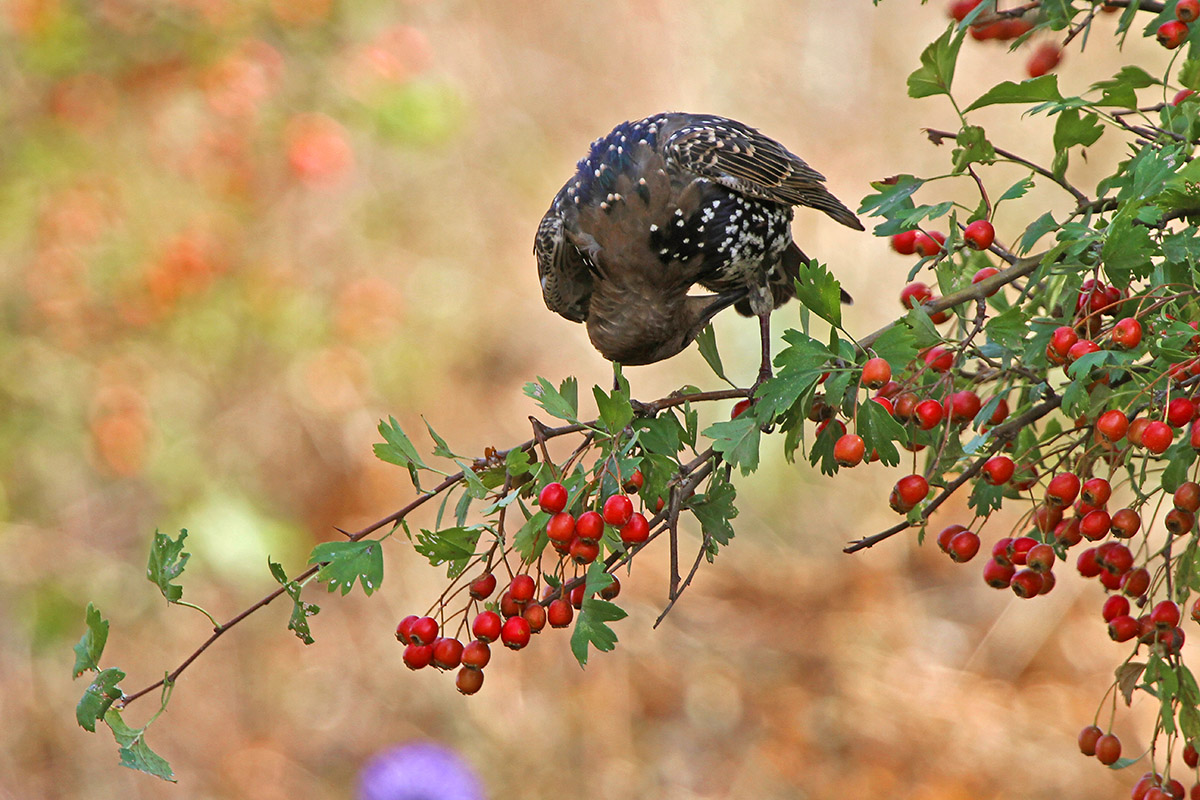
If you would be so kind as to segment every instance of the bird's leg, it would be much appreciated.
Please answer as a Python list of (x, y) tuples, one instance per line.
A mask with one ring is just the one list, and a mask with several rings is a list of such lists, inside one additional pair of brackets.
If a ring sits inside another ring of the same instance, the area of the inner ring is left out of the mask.
[(770, 337), (770, 316), (772, 308), (768, 308), (758, 312), (760, 327), (762, 359), (758, 378), (754, 386), (755, 389), (764, 382), (772, 377)]

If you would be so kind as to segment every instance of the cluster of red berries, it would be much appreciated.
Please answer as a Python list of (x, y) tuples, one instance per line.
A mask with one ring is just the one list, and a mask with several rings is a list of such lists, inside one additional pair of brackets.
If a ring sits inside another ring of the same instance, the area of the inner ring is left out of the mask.
[[(1017, 16), (1004, 16), (997, 19), (990, 19), (970, 25), (968, 30), (972, 38), (979, 41), (989, 40), (1010, 41), (1018, 38), (1029, 32), (1033, 27), (1033, 22), (1028, 19), (1028, 13)], [(1037, 47), (1027, 63), (1026, 69), (1030, 78), (1038, 77), (1054, 69), (1061, 60), (1061, 48), (1053, 42), (1044, 42)], [(948, 7), (949, 15), (957, 21), (961, 23), (983, 0), (954, 0)], [(1105, 11), (1116, 11), (1117, 7), (1106, 7)]]
[[(643, 513), (634, 510), (632, 502), (627, 494), (614, 494), (605, 499), (600, 511), (586, 510), (577, 517), (565, 510), (568, 498), (567, 489), (560, 483), (554, 482), (544, 487), (539, 496), (539, 506), (552, 515), (545, 529), (551, 544), (560, 555), (569, 556), (576, 564), (588, 565), (599, 556), (599, 542), (605, 531), (606, 524), (618, 530), (621, 541), (629, 547), (648, 541), (650, 530), (649, 524)], [(625, 492), (636, 493), (644, 484), (644, 478), (639, 469), (624, 484)]]
[[(1169, 779), (1156, 772), (1146, 772), (1133, 787), (1130, 794), (1131, 800), (1184, 800), (1189, 796), (1183, 784), (1178, 779)], [(1078, 738), (1078, 743), (1081, 753), (1088, 756), (1093, 756), (1104, 765), (1114, 764), (1120, 757), (1122, 748), (1119, 738), (1111, 733), (1106, 733), (1094, 724), (1081, 729)], [(1200, 761), (1197, 751), (1192, 743), (1188, 742), (1183, 749), (1183, 760), (1189, 768), (1195, 769)], [(1200, 783), (1193, 785), (1190, 794), (1191, 800), (1200, 800)]]
[(1157, 41), (1164, 47), (1168, 49), (1175, 49), (1184, 43), (1190, 36), (1189, 24), (1200, 18), (1200, 0), (1178, 0), (1175, 7), (1176, 20), (1169, 20), (1160, 25), (1156, 32)]

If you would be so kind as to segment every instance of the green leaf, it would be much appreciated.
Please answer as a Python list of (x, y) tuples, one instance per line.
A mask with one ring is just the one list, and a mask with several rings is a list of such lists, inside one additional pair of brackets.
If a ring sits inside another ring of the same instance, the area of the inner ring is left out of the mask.
[(897, 322), (880, 334), (870, 348), (877, 357), (884, 358), (889, 364), (895, 374), (900, 374), (917, 355), (916, 337), (911, 328), (902, 320)]
[(1013, 306), (1005, 311), (992, 317), (985, 325), (989, 341), (1013, 353), (1019, 353), (1023, 348), (1025, 338), (1029, 332), (1029, 322), (1024, 311), (1021, 306)]
[(837, 473), (837, 466), (833, 454), (834, 444), (841, 435), (842, 428), (838, 425), (830, 424), (816, 436), (809, 454), (809, 462), (815, 466), (819, 464), (819, 468), (822, 474), (831, 475)]
[(557, 390), (544, 378), (538, 377), (536, 383), (527, 383), (524, 387), (524, 393), (535, 400), (539, 406), (552, 416), (570, 422), (578, 422), (578, 384), (576, 379), (572, 377), (565, 379)]
[(1132, 280), (1149, 277), (1151, 266), (1150, 257), (1155, 248), (1149, 231), (1145, 225), (1134, 225), (1128, 217), (1118, 216), (1108, 228), (1102, 249), (1102, 255), (1105, 273), (1113, 283), (1120, 288), (1128, 287)]
[(113, 709), (106, 714), (105, 721), (110, 728), (119, 746), (120, 765), (175, 783), (174, 773), (168, 762), (148, 747), (144, 737), (146, 728), (133, 729), (124, 722), (117, 710)]
[(956, 143), (960, 146), (952, 152), (953, 169), (954, 173), (961, 173), (970, 163), (981, 163), (990, 164), (996, 160), (996, 152), (993, 146), (986, 136), (984, 129), (978, 126), (964, 126), (956, 136)]
[(951, 25), (942, 36), (925, 48), (920, 57), (921, 66), (907, 77), (908, 95), (913, 98), (918, 98), (942, 94), (950, 94), (957, 56), (965, 34), (965, 30), (956, 31), (955, 26)]
[(533, 462), (529, 452), (519, 447), (514, 447), (508, 451), (505, 457), (505, 468), (508, 475), (515, 479), (520, 478), (531, 473)]
[(702, 435), (712, 440), (714, 450), (722, 455), (727, 462), (739, 468), (744, 476), (757, 469), (759, 458), (759, 441), (761, 437), (760, 423), (754, 415), (744, 414), (735, 419), (715, 423), (703, 431)]
[(86, 730), (94, 733), (96, 721), (103, 718), (113, 703), (122, 696), (122, 691), (117, 684), (125, 678), (125, 673), (114, 667), (97, 672), (76, 707), (76, 722)]
[(975, 481), (968, 499), (968, 506), (973, 509), (976, 515), (985, 516), (995, 510), (1000, 508), (1005, 494), (1005, 486), (994, 486), (983, 480)]
[(730, 521), (738, 516), (738, 510), (735, 504), (736, 490), (731, 482), (715, 476), (706, 493), (696, 494), (685, 503), (685, 507), (692, 512), (701, 525), (703, 533), (722, 546), (728, 544), (735, 534)]
[(796, 297), (801, 304), (836, 327), (841, 326), (841, 301), (840, 284), (832, 274), (819, 262), (813, 260), (807, 263), (801, 263), (798, 268), (798, 277), (796, 281)]
[(682, 450), (683, 442), (686, 432), (673, 412), (668, 411), (653, 418), (640, 418), (634, 421), (634, 427), (639, 441), (649, 452), (673, 456)]
[(109, 621), (103, 618), (100, 612), (89, 602), (85, 614), (85, 621), (87, 629), (79, 641), (73, 648), (76, 655), (73, 671), (73, 677), (78, 678), (84, 671), (100, 671), (99, 662), (104, 649), (109, 631)]
[(1188, 435), (1173, 444), (1165, 454), (1168, 460), (1167, 466), (1162, 475), (1161, 481), (1164, 489), (1169, 492), (1174, 492), (1187, 480), (1193, 464), (1197, 457), (1197, 452), (1191, 447)]
[(319, 582), (327, 581), (330, 592), (340, 589), (343, 596), (351, 591), (356, 580), (360, 582), (364, 593), (369, 596), (381, 585), (383, 574), (382, 543), (378, 540), (365, 539), (356, 541), (326, 542), (314, 546), (308, 564), (323, 563), (315, 578)]
[(716, 342), (714, 327), (710, 324), (703, 329), (696, 339), (699, 351), (716, 376), (722, 380), (729, 382), (725, 374)]
[(1105, 128), (1098, 120), (1098, 114), (1088, 113), (1082, 116), (1078, 109), (1068, 109), (1058, 114), (1053, 141), (1055, 151), (1064, 151), (1071, 147), (1079, 145), (1088, 147), (1095, 143), (1104, 132)]
[(903, 319), (913, 333), (918, 348), (925, 348), (941, 342), (942, 338), (929, 316), (922, 308), (918, 306), (909, 310)]
[(1180, 729), (1185, 739), (1194, 743), (1200, 736), (1200, 713), (1194, 705), (1181, 704), (1179, 708), (1179, 723)]
[(1164, 212), (1200, 210), (1200, 162), (1192, 161), (1183, 166), (1176, 174), (1166, 181), (1165, 187), (1161, 193), (1156, 199), (1156, 203)]
[(282, 565), (268, 558), (269, 569), (273, 577), (283, 587), (285, 592), (293, 602), (293, 608), (288, 623), (288, 627), (304, 644), (308, 645), (314, 642), (307, 618), (318, 613), (320, 609), (316, 604), (302, 602), (301, 597), (302, 586), (296, 581), (289, 581)]
[(866, 196), (861, 203), (858, 213), (889, 217), (897, 210), (912, 207), (911, 195), (923, 185), (924, 181), (911, 175), (906, 174), (896, 176), (891, 183), (873, 183), (872, 187), (877, 189), (878, 193)]
[(425, 469), (426, 467), (413, 444), (394, 417), (389, 416), (388, 422), (380, 422), (378, 429), (385, 441), (381, 443), (375, 443), (373, 448), (375, 456), (385, 462), (404, 467), (409, 471), (412, 482), (419, 490), (419, 483), (417, 469)]
[(1042, 76), (1019, 82), (1005, 81), (997, 84), (974, 101), (964, 110), (964, 114), (989, 105), (1002, 104), (1046, 102), (1063, 100), (1057, 85), (1057, 74), (1047, 74)]
[(593, 386), (593, 392), (599, 412), (600, 420), (606, 430), (614, 434), (619, 434), (632, 421), (634, 414), (627, 392), (618, 389), (609, 394), (605, 393), (599, 386)]
[(422, 419), (426, 426), (429, 434), (435, 443), (434, 455), (454, 459), (460, 457), (451, 450), (444, 439), (433, 429), (429, 422), (422, 417)]
[(1183, 87), (1195, 90), (1200, 89), (1200, 59), (1192, 58), (1187, 58), (1180, 67), (1177, 74), (1177, 79)]
[(1127, 108), (1136, 108), (1137, 104), (1136, 90), (1161, 83), (1141, 68), (1133, 66), (1124, 66), (1112, 79), (1092, 84), (1091, 89), (1101, 91), (1103, 97), (1095, 104), (1101, 106), (1117, 106)]
[(543, 511), (539, 511), (528, 517), (513, 539), (513, 547), (525, 562), (532, 562), (539, 556), (549, 542), (548, 537), (545, 533), (545, 527), (551, 515)]
[(455, 577), (462, 572), (469, 560), (474, 556), (476, 547), (484, 528), (478, 525), (472, 526), (459, 526), (433, 531), (422, 529), (416, 538), (415, 550), (428, 559), (431, 565), (437, 566), (448, 562), (448, 577)]
[(1019, 180), (1007, 189), (996, 201), (996, 205), (1007, 200), (1023, 197), (1034, 184), (1032, 177), (1026, 177)]
[(1051, 212), (1046, 212), (1031, 223), (1027, 227), (1017, 246), (1018, 253), (1027, 254), (1036, 242), (1048, 233), (1057, 229), (1059, 225), (1054, 219)]
[(172, 603), (180, 601), (183, 591), (183, 587), (172, 583), (183, 571), (191, 554), (183, 552), (184, 542), (188, 532), (183, 528), (177, 540), (173, 540), (168, 536), (156, 530), (150, 551), (146, 575), (151, 582), (157, 585), (165, 598)]
[(900, 453), (893, 442), (908, 442), (908, 433), (882, 405), (872, 400), (867, 400), (860, 405), (857, 412), (857, 433), (863, 438), (868, 456), (873, 451), (878, 453), (881, 462), (887, 466), (894, 466), (900, 463)]
[[(571, 649), (581, 666), (586, 666), (589, 654), (588, 649), (589, 644), (603, 652), (611, 651), (618, 640), (616, 633), (606, 624), (625, 618), (628, 614), (614, 603), (595, 597), (587, 596), (583, 601), (571, 638)], [(605, 570), (602, 561), (595, 561), (589, 568), (587, 575), (586, 593), (590, 595), (593, 591), (597, 591), (602, 582), (600, 575)]]
[(471, 465), (460, 461), (454, 461), (461, 471), (467, 495), (474, 500), (482, 499), (488, 494), (488, 489), (474, 470)]

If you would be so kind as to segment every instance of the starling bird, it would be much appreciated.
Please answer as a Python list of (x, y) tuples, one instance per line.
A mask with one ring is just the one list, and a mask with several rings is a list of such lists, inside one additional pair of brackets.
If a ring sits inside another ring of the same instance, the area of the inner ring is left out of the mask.
[[(790, 228), (794, 205), (818, 208), (842, 224), (863, 231), (861, 221), (823, 186), (824, 177), (773, 139), (737, 121), (714, 115), (663, 113), (632, 122), (624, 122), (593, 143), (571, 179), (561, 188), (539, 226), (534, 247), (545, 304), (566, 319), (585, 323), (591, 342), (605, 358), (626, 365), (642, 365), (668, 358), (687, 347), (719, 311), (733, 304), (741, 314), (759, 316), (764, 352), (760, 380), (770, 375), (769, 312), (794, 296), (799, 265), (809, 261), (792, 240)], [(714, 294), (698, 295), (688, 291), (697, 283)]]

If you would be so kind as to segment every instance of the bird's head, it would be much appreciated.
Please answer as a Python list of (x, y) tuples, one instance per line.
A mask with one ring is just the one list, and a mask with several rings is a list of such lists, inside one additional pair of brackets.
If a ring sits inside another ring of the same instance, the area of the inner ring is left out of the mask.
[(682, 295), (672, 299), (656, 298), (652, 300), (640, 296), (626, 294), (612, 298), (612, 302), (600, 292), (593, 296), (587, 326), (591, 342), (606, 359), (630, 366), (650, 364), (666, 359), (682, 351), (695, 340), (716, 314), (745, 296), (745, 290), (715, 295)]

